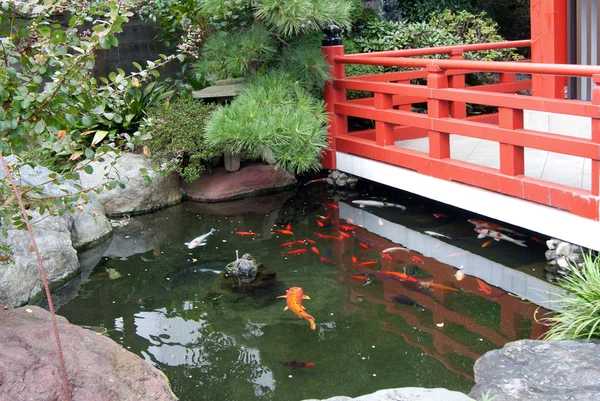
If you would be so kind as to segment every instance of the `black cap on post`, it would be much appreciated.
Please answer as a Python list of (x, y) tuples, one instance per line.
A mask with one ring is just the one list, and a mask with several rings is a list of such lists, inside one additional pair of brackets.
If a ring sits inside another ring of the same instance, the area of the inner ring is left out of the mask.
[(340, 36), (341, 30), (338, 26), (334, 25), (328, 25), (323, 29), (323, 33), (327, 36), (322, 40), (322, 46), (335, 46), (342, 45), (342, 40)]

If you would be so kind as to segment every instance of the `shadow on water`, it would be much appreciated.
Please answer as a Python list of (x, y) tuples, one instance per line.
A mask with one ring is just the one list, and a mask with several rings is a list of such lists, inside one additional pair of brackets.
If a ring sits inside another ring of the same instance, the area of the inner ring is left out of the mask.
[[(180, 400), (297, 400), (338, 395), (357, 396), (384, 388), (409, 386), (440, 387), (466, 392), (473, 386), (472, 368), (475, 360), (484, 353), (517, 339), (539, 337), (546, 328), (534, 322), (539, 305), (548, 305), (549, 293), (559, 291), (543, 280), (544, 247), (527, 236), (527, 249), (505, 241), (492, 243), (484, 248), (468, 219), (481, 217), (369, 183), (354, 192), (337, 192), (315, 183), (297, 191), (221, 205), (186, 203), (149, 215), (132, 217), (129, 225), (115, 229), (114, 239), (76, 297), (58, 310), (72, 322), (103, 333), (165, 372)], [(277, 274), (277, 286), (253, 293), (232, 293), (221, 289), (218, 271), (235, 258), (235, 252), (252, 254), (256, 260)], [(307, 312), (316, 318), (317, 330), (311, 331), (307, 322), (284, 310), (285, 300), (275, 298), (291, 286), (301, 286), (310, 299), (303, 302)], [(397, 208), (358, 207), (351, 200), (372, 198), (406, 205), (405, 213)], [(183, 244), (215, 227), (218, 231), (208, 238), (206, 246), (189, 249)], [(430, 237), (424, 231), (436, 231), (454, 239)], [(260, 236), (240, 236), (236, 232), (255, 232)], [(456, 279), (458, 267), (466, 274), (462, 280)], [(385, 249), (394, 247), (408, 248), (382, 253)], [(292, 234), (281, 233), (289, 224)], [(297, 255), (284, 253), (305, 248)]]

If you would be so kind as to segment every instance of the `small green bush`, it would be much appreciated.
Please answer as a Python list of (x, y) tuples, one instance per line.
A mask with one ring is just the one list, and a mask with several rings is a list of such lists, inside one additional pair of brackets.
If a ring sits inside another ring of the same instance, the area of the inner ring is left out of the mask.
[(556, 294), (560, 298), (556, 301), (561, 307), (562, 311), (544, 319), (552, 325), (550, 329), (545, 335), (545, 339), (549, 340), (580, 339), (600, 338), (600, 256), (593, 257), (584, 253), (584, 262), (581, 268), (572, 265), (571, 273), (560, 281), (561, 287), (567, 291), (568, 295)]
[(474, 11), (471, 0), (399, 0), (397, 4), (397, 9), (402, 13), (402, 19), (406, 22), (423, 22), (429, 19), (433, 15), (441, 12), (445, 10), (459, 11), (461, 10), (470, 11)]
[(185, 181), (192, 181), (198, 178), (207, 168), (211, 160), (215, 155), (206, 143), (204, 136), (205, 123), (216, 107), (210, 104), (205, 104), (187, 97), (179, 97), (171, 103), (167, 102), (152, 108), (148, 111), (148, 116), (140, 128), (140, 132), (145, 139), (143, 144), (147, 145), (155, 162), (161, 166), (161, 170), (168, 172), (178, 172)]
[(272, 159), (280, 166), (293, 173), (298, 174), (319, 170), (322, 150), (327, 146), (326, 129), (325, 124), (327, 120), (323, 102), (316, 100), (296, 82), (291, 79), (287, 74), (274, 72), (270, 74), (252, 79), (234, 101), (229, 105), (221, 108), (212, 115), (206, 126), (206, 142), (212, 146), (215, 152), (236, 154), (246, 158), (255, 159), (261, 157), (266, 160)]
[(324, 85), (327, 81), (331, 80), (331, 66), (326, 60), (319, 45), (315, 46), (309, 41), (288, 47), (290, 48), (282, 53), (277, 68), (282, 71), (288, 73), (291, 79), (300, 83), (302, 87), (317, 97), (321, 97)]

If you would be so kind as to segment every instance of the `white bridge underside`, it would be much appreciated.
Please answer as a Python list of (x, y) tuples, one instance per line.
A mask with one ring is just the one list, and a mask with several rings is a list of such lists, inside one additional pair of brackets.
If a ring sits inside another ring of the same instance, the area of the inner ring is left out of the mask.
[(411, 170), (348, 154), (336, 152), (337, 169), (354, 175), (460, 208), (549, 236), (585, 247), (600, 251), (600, 222), (588, 219), (557, 209), (547, 206), (459, 183), (440, 179), (420, 174)]

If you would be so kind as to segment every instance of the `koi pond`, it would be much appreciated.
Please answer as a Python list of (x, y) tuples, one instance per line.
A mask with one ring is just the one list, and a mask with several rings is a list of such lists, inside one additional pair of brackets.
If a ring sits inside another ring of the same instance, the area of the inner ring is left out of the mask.
[[(479, 239), (472, 220), (486, 218), (368, 182), (352, 192), (336, 191), (316, 182), (286, 193), (223, 204), (184, 203), (152, 214), (132, 217), (115, 230), (112, 240), (90, 252), (103, 255), (74, 298), (62, 305), (58, 312), (71, 322), (102, 333), (162, 370), (168, 376), (174, 392), (182, 401), (207, 400), (298, 400), (346, 395), (354, 397), (387, 388), (411, 386), (440, 387), (468, 393), (473, 385), (473, 364), (480, 355), (513, 340), (540, 337), (546, 327), (535, 322), (542, 316), (555, 288), (544, 279), (544, 238), (514, 227), (527, 248), (511, 242)], [(277, 276), (274, 285), (250, 293), (222, 289), (220, 271), (237, 256), (248, 253)], [(301, 287), (309, 299), (302, 301), (307, 313), (315, 318), (316, 330), (285, 307), (287, 301), (278, 297), (291, 287)], [(385, 200), (407, 208), (359, 206), (353, 200)], [(183, 244), (215, 228), (205, 245), (190, 249)]]

